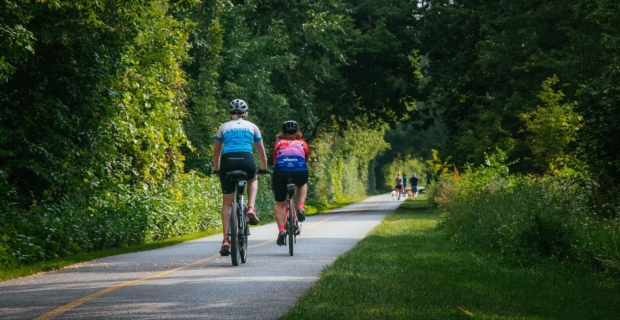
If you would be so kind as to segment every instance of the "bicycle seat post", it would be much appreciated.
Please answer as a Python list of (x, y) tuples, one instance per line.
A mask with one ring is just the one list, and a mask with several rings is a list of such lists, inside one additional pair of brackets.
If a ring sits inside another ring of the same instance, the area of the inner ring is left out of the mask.
[(289, 197), (292, 197), (294, 194), (295, 188), (295, 184), (291, 182), (290, 181), (287, 185), (287, 190)]
[(243, 180), (239, 180), (237, 184), (237, 193), (238, 195), (242, 195), (244, 192), (245, 185), (245, 181)]
[(233, 170), (235, 171), (231, 171), (226, 174), (226, 178), (230, 181), (236, 182), (237, 184), (237, 197), (238, 197), (243, 194), (245, 186), (245, 181), (247, 178), (247, 174), (245, 171), (241, 170)]

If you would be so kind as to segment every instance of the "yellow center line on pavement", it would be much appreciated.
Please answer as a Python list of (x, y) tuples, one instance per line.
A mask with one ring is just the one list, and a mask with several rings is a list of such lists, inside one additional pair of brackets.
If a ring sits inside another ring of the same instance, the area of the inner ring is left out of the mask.
[(116, 290), (138, 283), (148, 280), (161, 277), (177, 271), (191, 267), (219, 257), (221, 256), (217, 254), (212, 256), (202, 259), (184, 266), (179, 267), (159, 273), (153, 275), (138, 279), (125, 282), (100, 291), (84, 297), (62, 306), (42, 315), (42, 316), (35, 318), (35, 320), (51, 319), (60, 315), (84, 303), (103, 295)]
[[(119, 284), (97, 292), (74, 301), (57, 308), (34, 319), (35, 320), (43, 320), (52, 319), (84, 303), (116, 290), (142, 282), (152, 279), (161, 277), (205, 262), (220, 257), (220, 253), (183, 266), (179, 267), (142, 278), (129, 281)], [(328, 221), (341, 216), (334, 216), (315, 223), (305, 228), (308, 229)], [(345, 217), (351, 216), (378, 205), (381, 202), (377, 202), (373, 205), (344, 216)], [(264, 242), (250, 246), (248, 247), (251, 248), (261, 246), (277, 240), (277, 237)]]

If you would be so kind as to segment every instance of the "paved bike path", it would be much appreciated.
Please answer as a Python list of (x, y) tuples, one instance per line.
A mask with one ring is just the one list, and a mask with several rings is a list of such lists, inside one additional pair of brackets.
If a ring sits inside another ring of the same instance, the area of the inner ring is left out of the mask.
[(5, 319), (129, 319), (274, 319), (284, 314), (318, 278), (322, 269), (333, 262), (339, 255), (349, 250), (401, 203), (387, 194), (374, 197), (325, 214), (308, 216), (294, 247), (296, 253), (291, 257), (286, 246), (279, 247), (275, 244), (277, 229), (275, 223), (251, 228), (250, 244), (247, 263), (232, 267), (230, 257), (221, 257), (218, 253), (222, 235), (211, 236), (165, 248), (98, 259), (59, 270), (7, 281), (0, 283), (0, 318)]

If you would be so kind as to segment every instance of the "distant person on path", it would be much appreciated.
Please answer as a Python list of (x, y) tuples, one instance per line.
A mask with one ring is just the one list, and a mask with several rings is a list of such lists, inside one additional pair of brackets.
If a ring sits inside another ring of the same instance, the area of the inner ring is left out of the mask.
[(419, 191), (418, 187), (419, 179), (416, 174), (414, 172), (410, 180), (411, 187), (411, 191), (413, 195), (413, 199), (415, 200), (417, 199), (418, 191)]
[(397, 177), (395, 179), (395, 191), (396, 191), (398, 196), (398, 200), (400, 200), (402, 187), (403, 187), (403, 180), (401, 176), (401, 173), (398, 173)]
[(402, 194), (406, 196), (407, 194), (407, 183), (408, 179), (406, 174), (404, 172), (402, 176), (403, 178), (403, 186), (401, 194)]
[(297, 218), (299, 222), (305, 221), (304, 203), (307, 195), (308, 185), (307, 185), (309, 174), (308, 168), (309, 150), (307, 142), (302, 139), (303, 135), (297, 122), (292, 120), (288, 120), (283, 123), (281, 132), (277, 134), (272, 156), (274, 164), (272, 183), (272, 188), (276, 202), (274, 206), (274, 213), (278, 229), (277, 245), (281, 246), (284, 245), (286, 234), (285, 228), (286, 218), (286, 213), (287, 183), (291, 178), (294, 180), (296, 188), (295, 192), (297, 199), (297, 209), (296, 207)]
[(223, 195), (221, 216), (223, 231), (223, 238), (220, 254), (226, 257), (230, 252), (230, 241), (228, 235), (228, 230), (236, 184), (225, 177), (229, 171), (242, 170), (247, 173), (247, 183), (248, 205), (247, 215), (250, 224), (255, 225), (259, 222), (254, 206), (258, 189), (257, 168), (253, 155), (253, 143), (256, 147), (256, 151), (260, 162), (260, 173), (266, 173), (267, 167), (267, 159), (260, 130), (255, 124), (246, 120), (248, 115), (248, 106), (246, 102), (240, 99), (230, 101), (229, 108), (230, 121), (224, 123), (218, 128), (213, 149), (213, 170), (219, 177)]

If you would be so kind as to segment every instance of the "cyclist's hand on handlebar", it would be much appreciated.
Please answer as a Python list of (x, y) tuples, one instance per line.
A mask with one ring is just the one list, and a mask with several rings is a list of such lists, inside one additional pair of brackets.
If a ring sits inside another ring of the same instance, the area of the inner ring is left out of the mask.
[(258, 174), (268, 174), (270, 173), (269, 170), (265, 169), (259, 169), (258, 172)]
[(220, 170), (213, 170), (213, 174), (219, 174)]

